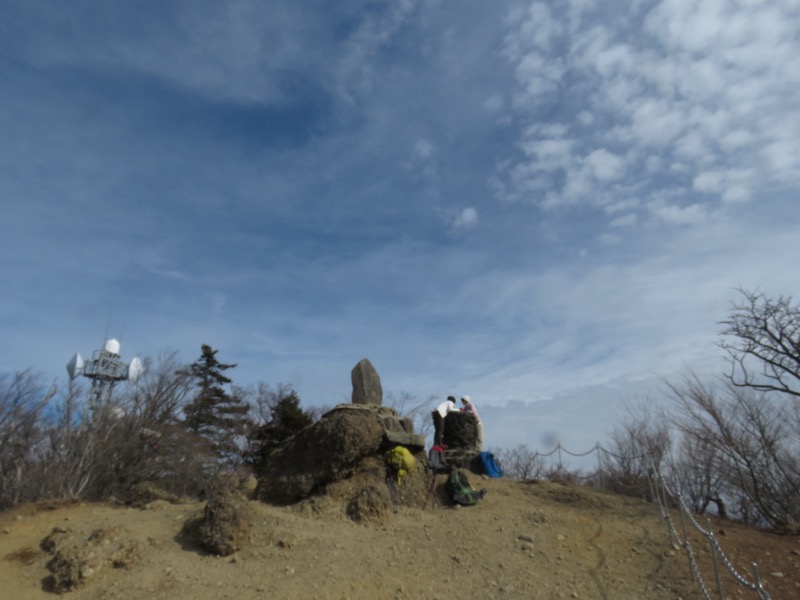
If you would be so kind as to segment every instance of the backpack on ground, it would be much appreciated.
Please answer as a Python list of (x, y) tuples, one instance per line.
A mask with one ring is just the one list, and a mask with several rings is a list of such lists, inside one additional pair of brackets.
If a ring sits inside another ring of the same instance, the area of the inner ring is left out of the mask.
[(434, 474), (447, 473), (450, 469), (447, 464), (444, 455), (445, 447), (441, 445), (433, 445), (429, 451), (427, 460), (426, 469), (431, 470)]
[(448, 489), (454, 502), (461, 505), (470, 506), (477, 504), (477, 502), (484, 498), (486, 490), (475, 491), (471, 486), (465, 473), (459, 470), (454, 470), (449, 476), (447, 481)]
[(498, 478), (503, 477), (503, 472), (494, 455), (488, 451), (484, 451), (479, 453), (477, 458), (477, 462), (480, 472), (492, 478)]

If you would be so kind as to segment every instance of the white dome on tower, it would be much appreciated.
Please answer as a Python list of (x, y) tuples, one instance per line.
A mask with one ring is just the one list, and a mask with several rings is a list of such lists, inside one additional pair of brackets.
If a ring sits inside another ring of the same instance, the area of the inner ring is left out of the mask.
[(118, 340), (112, 338), (106, 341), (105, 346), (105, 350), (110, 353), (115, 355), (119, 355), (120, 349), (120, 344)]

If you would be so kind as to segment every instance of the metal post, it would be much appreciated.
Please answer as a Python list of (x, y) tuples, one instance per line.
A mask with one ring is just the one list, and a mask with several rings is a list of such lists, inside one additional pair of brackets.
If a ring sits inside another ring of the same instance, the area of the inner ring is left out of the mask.
[(708, 529), (710, 550), (717, 588), (717, 593), (719, 600), (724, 600), (722, 590), (716, 550), (714, 540), (714, 536), (710, 520), (707, 519), (707, 525)]
[[(660, 502), (656, 495), (655, 491), (654, 480), (655, 475), (652, 469), (648, 473), (648, 481), (650, 492), (650, 499), (653, 504), (660, 506)], [(662, 513), (662, 519), (663, 517), (663, 510)]]
[(597, 451), (598, 463), (598, 488), (603, 489), (603, 478), (602, 465), (601, 450), (599, 442), (596, 442), (595, 450)]
[(682, 531), (684, 536), (684, 541), (682, 544), (679, 539), (677, 543), (687, 551), (687, 557), (689, 564), (689, 570), (693, 581), (696, 581), (694, 570), (692, 566), (692, 561), (691, 554), (689, 550), (690, 541), (689, 541), (684, 512), (685, 505), (684, 504), (681, 497), (679, 495), (679, 511), (681, 522)]
[(664, 517), (667, 524), (670, 540), (671, 545), (675, 545), (677, 543), (674, 537), (674, 534), (672, 528), (669, 523), (668, 506), (666, 492), (666, 487), (663, 481), (663, 477), (658, 473), (658, 478), (662, 492), (663, 510)]
[(558, 456), (558, 469), (559, 475), (563, 475), (563, 469), (562, 456), (561, 452), (562, 448), (560, 442), (559, 440), (557, 448)]
[(756, 563), (752, 563), (751, 567), (755, 580), (756, 590), (760, 599), (769, 599), (769, 596), (763, 588), (763, 585), (761, 580), (759, 571), (758, 567)]

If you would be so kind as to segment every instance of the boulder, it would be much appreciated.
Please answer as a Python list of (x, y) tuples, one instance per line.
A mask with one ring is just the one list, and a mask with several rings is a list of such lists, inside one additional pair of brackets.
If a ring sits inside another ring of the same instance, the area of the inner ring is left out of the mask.
[(369, 360), (365, 358), (360, 361), (351, 371), (352, 390), (352, 404), (367, 404), (382, 405), (382, 388), (380, 378), (376, 370)]
[(477, 444), (478, 430), (477, 422), (472, 414), (464, 412), (449, 412), (444, 420), (443, 437), (443, 442), (449, 449), (467, 449), (474, 450)]
[(200, 542), (205, 549), (213, 554), (221, 556), (227, 556), (241, 549), (247, 543), (252, 528), (253, 516), (247, 501), (238, 490), (218, 490), (208, 501), (204, 509), (202, 520), (197, 525), (197, 530)]
[(45, 588), (52, 592), (61, 594), (75, 589), (93, 580), (102, 569), (110, 567), (117, 568), (127, 568), (141, 556), (141, 547), (138, 541), (131, 539), (127, 530), (122, 527), (108, 527), (94, 530), (87, 536), (84, 532), (74, 532), (69, 529), (56, 528), (39, 545), (52, 556), (46, 565), (51, 574), (45, 581)]
[(260, 500), (278, 504), (290, 504), (324, 491), (329, 484), (350, 478), (363, 468), (363, 463), (370, 458), (382, 457), (384, 452), (397, 445), (403, 445), (413, 452), (424, 453), (424, 437), (413, 433), (410, 421), (399, 418), (393, 408), (371, 405), (343, 404), (326, 413), (319, 421), (295, 434), (271, 454), (257, 484), (256, 497)]

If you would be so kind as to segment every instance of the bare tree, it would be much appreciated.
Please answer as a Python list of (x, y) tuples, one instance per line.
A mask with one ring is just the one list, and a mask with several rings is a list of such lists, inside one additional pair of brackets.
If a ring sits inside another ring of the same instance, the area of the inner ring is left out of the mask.
[(776, 300), (761, 293), (739, 290), (743, 300), (734, 304), (728, 318), (720, 323), (725, 326), (721, 333), (724, 337), (718, 344), (728, 355), (731, 367), (727, 377), (733, 385), (761, 391), (778, 391), (800, 398), (800, 306), (793, 304), (790, 297), (779, 296)]
[(432, 433), (433, 427), (433, 423), (430, 416), (436, 397), (432, 395), (421, 401), (414, 395), (408, 392), (402, 391), (396, 395), (390, 392), (386, 396), (384, 403), (388, 406), (393, 407), (400, 417), (411, 419), (415, 432), (426, 438)]
[(620, 425), (615, 426), (610, 435), (610, 449), (602, 451), (603, 479), (604, 486), (619, 493), (637, 496), (649, 496), (648, 474), (653, 470), (660, 471), (668, 456), (672, 445), (668, 419), (656, 410), (652, 402), (648, 400), (634, 407), (630, 405), (626, 406), (626, 414)]
[(679, 412), (675, 421), (689, 444), (704, 445), (714, 448), (717, 453), (714, 462), (728, 494), (737, 502), (740, 517), (778, 527), (800, 520), (800, 505), (796, 502), (800, 494), (800, 470), (797, 459), (799, 432), (793, 422), (794, 408), (785, 395), (773, 395), (738, 386), (731, 381), (721, 391), (703, 383), (695, 376), (689, 376), (681, 385), (670, 385)]
[(73, 382), (61, 391), (48, 420), (46, 442), (39, 448), (37, 469), (31, 473), (31, 479), (39, 481), (40, 497), (82, 499), (126, 498), (137, 484), (151, 482), (168, 491), (185, 494), (195, 493), (203, 487), (209, 466), (216, 463), (210, 448), (201, 437), (185, 429), (180, 418), (180, 412), (191, 383), (187, 375), (179, 373), (174, 353), (160, 356), (158, 360), (145, 359), (146, 369), (136, 387), (130, 387), (112, 396), (102, 410), (90, 411), (87, 406), (84, 390)]
[(54, 394), (54, 389), (48, 389), (42, 385), (41, 380), (28, 371), (24, 371), (9, 375), (0, 376), (0, 509), (8, 508), (22, 501), (32, 500), (31, 488), (28, 476), (32, 465), (35, 461), (34, 449), (42, 437), (41, 418), (42, 412)]
[(504, 476), (515, 479), (528, 480), (540, 479), (544, 476), (545, 468), (543, 458), (537, 452), (532, 450), (524, 443), (513, 448), (507, 449), (505, 448), (492, 450), (501, 466), (502, 467)]
[(672, 476), (679, 483), (681, 491), (688, 501), (693, 511), (703, 515), (711, 502), (716, 506), (717, 514), (722, 518), (727, 518), (727, 499), (730, 495), (724, 474), (725, 464), (721, 459), (719, 449), (712, 441), (691, 436), (683, 436), (678, 446), (678, 453), (671, 466)]

